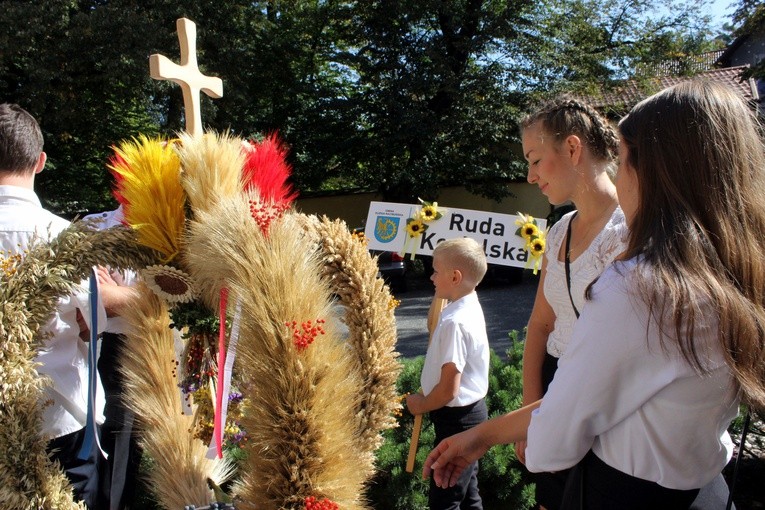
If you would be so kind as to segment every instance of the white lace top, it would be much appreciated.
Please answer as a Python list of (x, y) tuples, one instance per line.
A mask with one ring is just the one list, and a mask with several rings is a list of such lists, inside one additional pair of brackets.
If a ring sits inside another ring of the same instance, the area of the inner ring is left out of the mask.
[[(553, 330), (548, 337), (547, 353), (559, 358), (566, 350), (576, 318), (568, 291), (565, 272), (565, 263), (558, 260), (561, 245), (565, 240), (567, 228), (575, 213), (570, 212), (553, 225), (548, 233), (545, 254), (547, 266), (544, 287), (544, 295), (554, 312), (556, 317)], [(606, 225), (583, 253), (570, 263), (571, 283), (571, 295), (576, 306), (580, 313), (586, 301), (584, 295), (587, 288), (626, 247), (627, 235), (627, 228), (622, 210), (617, 206)]]

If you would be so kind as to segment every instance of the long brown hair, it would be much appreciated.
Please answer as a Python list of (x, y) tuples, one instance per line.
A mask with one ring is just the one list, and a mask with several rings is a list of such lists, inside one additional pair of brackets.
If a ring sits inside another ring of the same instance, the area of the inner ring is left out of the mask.
[(626, 258), (638, 256), (653, 270), (642, 273), (637, 286), (663, 333), (666, 325), (674, 328), (674, 335), (663, 335), (663, 343), (669, 338), (676, 340), (686, 360), (701, 372), (705, 371), (692, 335), (699, 316), (710, 302), (719, 316), (719, 341), (747, 401), (759, 408), (765, 408), (765, 213), (765, 149), (754, 113), (743, 100), (727, 87), (704, 80), (691, 80), (665, 90), (638, 104), (619, 124), (619, 130), (628, 150), (628, 164), (636, 171), (639, 193), (637, 213), (631, 223)]

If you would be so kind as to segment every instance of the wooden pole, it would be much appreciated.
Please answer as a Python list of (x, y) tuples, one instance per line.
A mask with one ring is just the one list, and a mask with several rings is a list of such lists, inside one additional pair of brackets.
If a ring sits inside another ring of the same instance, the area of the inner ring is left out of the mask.
[[(422, 414), (415, 415), (406, 467), (406, 471), (410, 473), (413, 472), (422, 424)], [(434, 297), (430, 306), (427, 319), (427, 325), (429, 337), (428, 344), (429, 345), (434, 331), (438, 323), (441, 312), (448, 302), (444, 299)]]

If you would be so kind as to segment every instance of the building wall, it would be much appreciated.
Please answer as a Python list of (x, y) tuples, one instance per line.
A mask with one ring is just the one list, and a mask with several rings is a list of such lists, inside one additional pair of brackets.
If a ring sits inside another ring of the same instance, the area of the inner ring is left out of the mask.
[[(537, 186), (525, 183), (512, 183), (507, 186), (516, 197), (509, 197), (500, 202), (495, 201), (469, 193), (463, 187), (451, 187), (443, 188), (437, 200), (440, 207), (447, 208), (451, 207), (465, 209), (513, 214), (520, 212), (543, 218), (550, 214), (551, 208), (545, 196), (541, 194)], [(296, 208), (300, 211), (307, 214), (325, 215), (332, 219), (338, 218), (343, 220), (351, 227), (361, 227), (366, 219), (370, 202), (375, 201), (381, 201), (381, 196), (373, 193), (356, 193), (352, 194), (305, 198), (298, 198)]]
[[(747, 36), (746, 38), (730, 57), (730, 66), (748, 65), (752, 66), (756, 65), (765, 58), (765, 29), (761, 26), (760, 30), (755, 31)], [(756, 85), (760, 117), (765, 119), (765, 79), (756, 79)]]
[(749, 34), (747, 38), (742, 42), (740, 46), (730, 57), (730, 66), (750, 65), (752, 66), (758, 64), (765, 56), (765, 30), (762, 30)]

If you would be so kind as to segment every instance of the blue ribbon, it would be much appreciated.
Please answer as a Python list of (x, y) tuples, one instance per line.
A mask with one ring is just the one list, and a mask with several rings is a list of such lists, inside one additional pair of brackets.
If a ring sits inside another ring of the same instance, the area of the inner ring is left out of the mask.
[(90, 340), (88, 350), (88, 399), (85, 435), (78, 456), (79, 460), (88, 460), (94, 443), (98, 444), (95, 409), (95, 403), (97, 396), (97, 383), (98, 379), (97, 366), (97, 353), (98, 331), (97, 325), (98, 319), (98, 291), (97, 278), (94, 270), (92, 270), (89, 281), (91, 322), (90, 327)]

